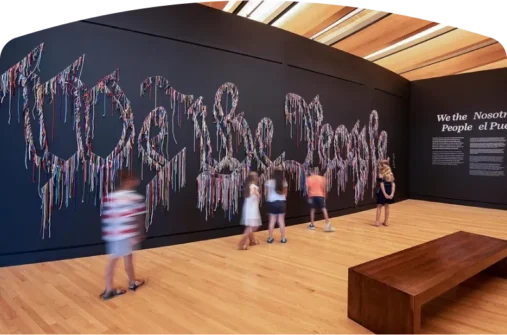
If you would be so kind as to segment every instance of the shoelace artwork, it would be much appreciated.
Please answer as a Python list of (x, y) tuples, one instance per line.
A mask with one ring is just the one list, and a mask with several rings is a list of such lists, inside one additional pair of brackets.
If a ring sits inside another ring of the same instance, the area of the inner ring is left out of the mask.
[[(286, 94), (285, 109), (286, 126), (288, 124), (291, 137), (295, 134), (297, 144), (301, 141), (307, 141), (307, 155), (304, 162), (288, 161), (284, 162), (285, 169), (296, 182), (296, 190), (307, 193), (305, 180), (310, 171), (315, 168), (313, 161), (313, 151), (318, 150), (319, 162), (318, 166), (322, 169), (327, 182), (327, 191), (329, 192), (333, 185), (333, 180), (337, 179), (337, 195), (344, 191), (348, 182), (349, 172), (352, 172), (353, 185), (355, 192), (355, 204), (364, 199), (364, 193), (368, 183), (369, 170), (371, 169), (372, 185), (372, 197), (374, 196), (378, 160), (387, 159), (387, 132), (383, 131), (378, 135), (379, 118), (376, 109), (371, 112), (369, 122), (369, 146), (367, 140), (367, 132), (364, 126), (360, 131), (360, 124), (358, 120), (350, 132), (344, 125), (339, 125), (334, 132), (330, 124), (322, 124), (324, 117), (323, 107), (320, 102), (319, 96), (315, 97), (309, 105), (301, 96), (293, 93)], [(335, 149), (331, 156), (331, 147)]]
[[(197, 207), (208, 220), (219, 208), (230, 221), (239, 210), (243, 184), (250, 170), (258, 169), (261, 192), (276, 168), (282, 168), (291, 189), (294, 184), (296, 191), (306, 194), (306, 177), (312, 169), (322, 169), (327, 180), (327, 192), (331, 189), (336, 178), (338, 195), (345, 190), (350, 177), (353, 184), (356, 205), (364, 198), (365, 190), (371, 184), (373, 197), (377, 172), (377, 161), (387, 159), (387, 132), (379, 130), (379, 115), (375, 110), (370, 113), (368, 128), (361, 126), (358, 120), (349, 132), (345, 125), (340, 125), (334, 130), (330, 124), (324, 123), (324, 109), (318, 95), (309, 104), (299, 95), (290, 92), (285, 98), (284, 114), (289, 133), (299, 147), (300, 142), (306, 142), (306, 156), (303, 162), (286, 159), (284, 151), (272, 161), (272, 142), (274, 138), (274, 124), (270, 118), (262, 117), (254, 132), (250, 127), (244, 112), (239, 112), (239, 89), (234, 83), (226, 82), (216, 90), (211, 116), (215, 127), (217, 160), (213, 158), (213, 147), (207, 118), (208, 112), (203, 98), (179, 92), (162, 75), (144, 79), (140, 86), (140, 95), (154, 100), (154, 106), (145, 118), (137, 140), (138, 153), (142, 167), (157, 171), (155, 177), (146, 185), (146, 202), (148, 210), (146, 229), (151, 225), (156, 207), (160, 205), (169, 211), (169, 193), (178, 191), (186, 185), (186, 147), (169, 158), (169, 138), (177, 145), (176, 127), (182, 127), (185, 118), (193, 124), (193, 150), (199, 154), (199, 173), (196, 178), (197, 190)], [(103, 200), (114, 188), (118, 171), (123, 168), (132, 169), (135, 139), (134, 112), (130, 101), (120, 86), (120, 73), (118, 69), (98, 81), (95, 86), (89, 88), (81, 80), (86, 55), (81, 56), (55, 76), (42, 84), (39, 75), (44, 44), (40, 44), (25, 57), (1, 75), (0, 90), (0, 105), (9, 103), (9, 125), (11, 121), (12, 98), (18, 93), (18, 122), (24, 119), (25, 151), (25, 168), (32, 162), (32, 182), (38, 181), (38, 190), (42, 204), (41, 228), (43, 237), (46, 230), (50, 232), (53, 209), (76, 207), (78, 182), (83, 184), (81, 203), (88, 199), (102, 210)], [(110, 105), (111, 116), (118, 117), (123, 126), (118, 142), (106, 157), (99, 156), (94, 150), (96, 113), (103, 117), (108, 115)], [(76, 137), (76, 151), (67, 160), (50, 152), (50, 139), (54, 142), (56, 122), (71, 123)], [(48, 131), (43, 111), (49, 107), (53, 127)], [(36, 118), (39, 124), (39, 139), (35, 142), (31, 123)], [(153, 126), (160, 128), (158, 134), (152, 137), (150, 131)], [(84, 115), (84, 137), (81, 131), (81, 111)], [(29, 93), (34, 95), (34, 107), (29, 106)], [(61, 104), (59, 117), (55, 107), (57, 99)], [(318, 153), (318, 164), (313, 163), (314, 151)], [(237, 155), (245, 155), (241, 161)]]

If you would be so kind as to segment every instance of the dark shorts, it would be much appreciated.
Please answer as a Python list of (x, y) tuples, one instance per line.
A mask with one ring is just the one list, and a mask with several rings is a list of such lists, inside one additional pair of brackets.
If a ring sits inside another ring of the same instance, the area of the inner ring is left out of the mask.
[(286, 213), (286, 201), (276, 201), (272, 202), (267, 202), (268, 206), (268, 213), (271, 214), (277, 215)]
[(323, 197), (310, 197), (309, 199), (309, 203), (310, 207), (314, 209), (318, 209), (322, 210), (322, 209), (326, 208), (325, 202), (325, 198)]

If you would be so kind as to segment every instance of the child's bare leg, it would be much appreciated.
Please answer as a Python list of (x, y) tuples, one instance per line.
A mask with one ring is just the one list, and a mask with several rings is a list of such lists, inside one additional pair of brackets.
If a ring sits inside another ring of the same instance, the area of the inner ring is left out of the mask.
[(279, 214), (278, 216), (277, 214), (278, 220), (278, 222), (280, 230), (281, 237), (282, 241), (286, 240), (286, 236), (285, 221), (285, 214)]
[(113, 283), (114, 271), (116, 266), (117, 258), (115, 257), (110, 256), (107, 262), (107, 263), (105, 271), (105, 292), (107, 293), (112, 291), (113, 289)]
[[(251, 237), (252, 236), (254, 238), (255, 238), (254, 233), (258, 231), (259, 227), (260, 226), (255, 226), (257, 227), (252, 227)], [(255, 240), (257, 241), (256, 238)]]
[(258, 229), (260, 227), (255, 226), (257, 227), (252, 227), (251, 231), (249, 235), (250, 243), (251, 246), (259, 244), (259, 241), (255, 238), (254, 234)]
[(238, 247), (239, 249), (246, 250), (248, 249), (247, 241), (248, 241), (251, 228), (252, 227), (245, 227), (244, 233), (241, 240), (240, 241)]
[(133, 255), (131, 254), (124, 257), (124, 262), (125, 270), (127, 274), (129, 282), (129, 285), (132, 285), (134, 282), (135, 284), (135, 276), (133, 262)]
[(128, 276), (129, 282), (129, 289), (132, 291), (137, 291), (135, 290), (144, 284), (144, 280), (137, 280), (135, 279), (135, 275), (133, 261), (133, 255), (131, 252), (131, 254), (124, 257), (125, 270), (126, 270)]
[(104, 292), (100, 296), (102, 299), (107, 300), (119, 295), (126, 293), (126, 291), (122, 289), (113, 289), (113, 278), (117, 260), (118, 258), (111, 254), (108, 259), (105, 271), (105, 285), (106, 287)]
[(380, 217), (381, 213), (382, 205), (380, 204), (377, 205), (376, 219), (373, 225), (375, 226), (379, 226)]
[(325, 227), (325, 231), (328, 232), (334, 232), (335, 230), (331, 225), (330, 221), (329, 223), (329, 218), (328, 213), (326, 208), (322, 208), (322, 212), (324, 216), (326, 224)]
[(329, 223), (329, 218), (328, 213), (326, 208), (322, 208), (322, 211), (326, 224)]
[(387, 203), (385, 206), (385, 220), (382, 224), (385, 226), (386, 226), (390, 225), (388, 224), (389, 214), (389, 206)]
[(273, 234), (274, 228), (276, 224), (277, 219), (277, 215), (273, 214), (269, 214), (269, 240), (272, 240), (273, 238)]
[(309, 228), (313, 230), (314, 229), (315, 229), (314, 223), (315, 213), (315, 208), (312, 207), (310, 210), (310, 216), (311, 222), (309, 226)]

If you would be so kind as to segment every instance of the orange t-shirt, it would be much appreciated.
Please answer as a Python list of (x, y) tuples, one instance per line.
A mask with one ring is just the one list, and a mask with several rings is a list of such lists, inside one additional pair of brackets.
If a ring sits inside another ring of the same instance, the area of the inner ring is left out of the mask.
[(311, 197), (325, 197), (325, 192), (326, 180), (323, 176), (313, 175), (308, 177), (306, 182), (308, 191), (308, 196)]

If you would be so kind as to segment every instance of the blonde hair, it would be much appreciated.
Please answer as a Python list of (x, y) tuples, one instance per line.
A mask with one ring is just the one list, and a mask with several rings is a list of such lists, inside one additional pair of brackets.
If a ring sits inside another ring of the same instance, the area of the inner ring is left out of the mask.
[(394, 175), (390, 167), (389, 166), (385, 166), (381, 171), (380, 173), (382, 178), (383, 178), (388, 182), (393, 182), (394, 180)]
[(385, 176), (386, 174), (387, 173), (391, 171), (390, 167), (388, 166), (390, 165), (388, 165), (383, 164), (379, 166), (379, 177), (381, 178)]

